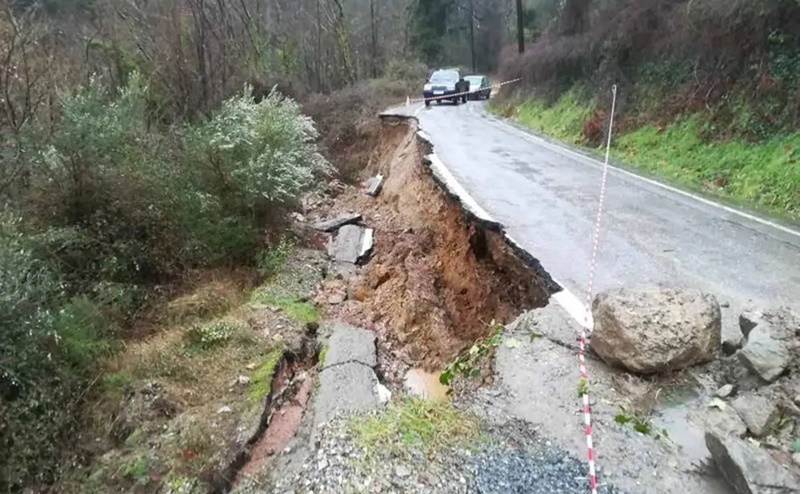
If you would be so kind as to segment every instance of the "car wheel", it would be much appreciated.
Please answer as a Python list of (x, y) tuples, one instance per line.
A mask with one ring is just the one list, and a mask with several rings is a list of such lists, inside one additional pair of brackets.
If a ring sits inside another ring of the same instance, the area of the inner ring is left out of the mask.
[(431, 101), (429, 100), (425, 100), (425, 107), (430, 107)]
[(468, 99), (468, 98), (466, 95), (462, 97), (462, 99), (463, 103), (467, 103)]
[(456, 98), (453, 100), (455, 105), (458, 106), (460, 102), (460, 98)]

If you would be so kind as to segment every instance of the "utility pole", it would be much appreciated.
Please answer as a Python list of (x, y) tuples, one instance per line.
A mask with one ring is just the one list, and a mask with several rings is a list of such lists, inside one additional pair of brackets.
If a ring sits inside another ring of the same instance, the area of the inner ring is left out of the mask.
[(474, 20), (475, 16), (474, 11), (474, 0), (469, 0), (469, 17), (470, 39), (471, 56), (472, 64), (472, 69), (473, 73), (477, 73), (476, 64), (475, 37), (474, 30)]
[(316, 0), (316, 22), (317, 26), (316, 37), (316, 73), (317, 91), (322, 93), (322, 56), (321, 33), (322, 28), (321, 11), (321, 0)]
[(524, 31), (523, 10), (522, 4), (522, 0), (516, 0), (517, 26), (518, 48), (519, 54), (524, 53), (525, 49)]

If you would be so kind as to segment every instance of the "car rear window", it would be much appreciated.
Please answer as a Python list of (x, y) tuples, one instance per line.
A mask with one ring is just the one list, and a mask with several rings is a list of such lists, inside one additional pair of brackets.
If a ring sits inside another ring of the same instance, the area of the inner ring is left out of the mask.
[(457, 71), (437, 71), (432, 74), (430, 81), (433, 82), (448, 82), (457, 81), (459, 77)]

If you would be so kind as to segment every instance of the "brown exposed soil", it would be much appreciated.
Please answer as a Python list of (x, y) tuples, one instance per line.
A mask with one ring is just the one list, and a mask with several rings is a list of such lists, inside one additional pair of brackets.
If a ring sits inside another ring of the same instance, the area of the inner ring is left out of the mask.
[(464, 348), (486, 334), (492, 319), (503, 324), (526, 309), (545, 306), (553, 281), (534, 270), (513, 251), (498, 228), (483, 224), (468, 215), (457, 201), (446, 194), (433, 178), (430, 170), (424, 163), (424, 157), (429, 151), (425, 142), (418, 139), (415, 121), (386, 118), (382, 122), (381, 138), (371, 157), (367, 170), (368, 174), (380, 173), (386, 178), (382, 192), (377, 199), (367, 196), (360, 188), (347, 188), (326, 214), (332, 216), (349, 210), (362, 213), (364, 225), (375, 229), (374, 257), (353, 278), (329, 280), (317, 300), (323, 305), (331, 301), (330, 294), (345, 291), (349, 300), (329, 307), (329, 315), (377, 331), (386, 347), (396, 353), (405, 363), (431, 370), (437, 370)]

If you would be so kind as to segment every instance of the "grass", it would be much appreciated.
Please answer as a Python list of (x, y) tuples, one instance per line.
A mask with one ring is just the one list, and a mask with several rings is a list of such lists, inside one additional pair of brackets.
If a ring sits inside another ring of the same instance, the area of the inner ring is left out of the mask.
[(319, 321), (320, 317), (319, 310), (310, 302), (300, 300), (294, 297), (271, 292), (259, 288), (253, 293), (252, 302), (272, 306), (278, 307), (294, 320), (300, 323), (305, 324)]
[(329, 350), (329, 345), (324, 345), (320, 351), (318, 359), (318, 364), (320, 368), (323, 368), (325, 364), (325, 360), (328, 352)]
[[(99, 382), (100, 402), (93, 408), (92, 423), (93, 437), (101, 437), (119, 414), (120, 406), (131, 411), (125, 414), (126, 420), (132, 420), (134, 430), (117, 443), (108, 445), (112, 454), (106, 455), (92, 466), (92, 474), (73, 491), (90, 492), (98, 485), (97, 492), (105, 492), (103, 486), (119, 491), (128, 491), (135, 485), (156, 485), (171, 479), (187, 479), (193, 482), (228, 453), (230, 440), (242, 424), (257, 424), (263, 410), (262, 398), (270, 392), (274, 370), (284, 351), (248, 322), (253, 310), (246, 305), (230, 307), (235, 301), (247, 302), (249, 290), (240, 284), (236, 293), (230, 285), (211, 281), (197, 286), (191, 294), (181, 296), (181, 324), (172, 324), (173, 318), (162, 319), (162, 325), (151, 337), (128, 343), (124, 349), (106, 364), (106, 373)], [(140, 392), (145, 382), (158, 385), (160, 398), (175, 405), (174, 415), (160, 414), (149, 406), (148, 398)], [(237, 384), (237, 377), (247, 373), (247, 363), (259, 364), (251, 373), (249, 384)], [(227, 414), (218, 412), (223, 405), (231, 409)], [(138, 391), (131, 396), (125, 392), (129, 389)]]
[[(705, 123), (708, 116), (703, 113), (682, 117), (666, 126), (646, 125), (615, 135), (612, 151), (614, 158), (646, 172), (681, 186), (723, 197), (740, 204), (794, 220), (800, 219), (800, 132), (778, 134), (758, 142), (750, 142), (742, 138), (711, 140), (706, 135), (713, 135), (713, 126)], [(583, 144), (582, 124), (592, 111), (592, 106), (580, 103), (575, 92), (571, 90), (550, 106), (536, 99), (493, 109), (535, 131), (574, 145)]]
[(358, 416), (351, 418), (349, 426), (355, 437), (356, 443), (367, 451), (379, 451), (394, 454), (400, 454), (410, 449), (420, 449), (429, 454), (449, 447), (464, 446), (478, 438), (478, 421), (470, 415), (460, 411), (447, 401), (412, 398), (392, 403), (386, 410), (366, 417)]
[(283, 353), (283, 348), (276, 348), (270, 352), (259, 367), (255, 371), (252, 376), (248, 392), (248, 397), (251, 402), (259, 402), (270, 394), (272, 381), (276, 367)]
[(580, 102), (578, 95), (570, 90), (553, 105), (549, 106), (539, 99), (530, 99), (517, 106), (512, 114), (513, 118), (523, 125), (537, 132), (550, 135), (562, 141), (575, 145), (583, 142), (582, 128), (584, 120), (593, 112), (592, 108)]
[(706, 142), (700, 136), (702, 131), (699, 116), (692, 116), (677, 121), (662, 130), (652, 126), (646, 126), (618, 137), (614, 152), (615, 157), (634, 164), (641, 169), (676, 182), (760, 207), (769, 211), (796, 219), (800, 218), (800, 132), (776, 136), (758, 143), (747, 142), (740, 139), (717, 142)]

